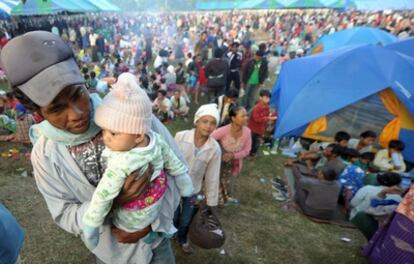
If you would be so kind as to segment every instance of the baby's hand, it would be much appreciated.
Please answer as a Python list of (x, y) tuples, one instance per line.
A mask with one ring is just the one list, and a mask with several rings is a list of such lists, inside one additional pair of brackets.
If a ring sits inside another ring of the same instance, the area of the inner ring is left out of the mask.
[(83, 228), (84, 238), (84, 242), (87, 248), (91, 251), (97, 247), (99, 240), (99, 228), (97, 227), (93, 227), (86, 225)]

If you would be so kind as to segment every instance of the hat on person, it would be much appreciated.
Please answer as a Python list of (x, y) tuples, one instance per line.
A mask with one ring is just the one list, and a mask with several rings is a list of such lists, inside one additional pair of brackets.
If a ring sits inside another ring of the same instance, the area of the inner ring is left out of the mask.
[(199, 108), (196, 112), (194, 118), (194, 124), (196, 124), (198, 120), (204, 116), (208, 116), (207, 115), (214, 117), (218, 125), (220, 118), (217, 106), (217, 104), (206, 104), (199, 107)]
[(65, 87), (76, 84), (80, 84), (85, 82), (76, 63), (72, 49), (59, 37), (50, 32), (44, 31), (33, 31), (17, 37), (8, 42), (2, 50), (0, 56), (1, 64), (12, 87), (17, 87), (36, 104), (41, 107), (50, 104), (55, 98)]
[(140, 88), (134, 75), (130, 73), (123, 73), (118, 77), (118, 81), (112, 86), (113, 88), (103, 99), (101, 104), (97, 109), (95, 115), (95, 123), (99, 126), (105, 129), (120, 133), (133, 134), (144, 134), (149, 131), (151, 126), (152, 114), (152, 108), (150, 100), (144, 90)]

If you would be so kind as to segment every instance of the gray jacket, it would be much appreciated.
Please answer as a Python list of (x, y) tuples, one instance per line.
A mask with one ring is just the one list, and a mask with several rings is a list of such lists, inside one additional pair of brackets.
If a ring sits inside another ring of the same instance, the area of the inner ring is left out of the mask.
[[(65, 146), (52, 141), (43, 136), (38, 139), (34, 147), (32, 153), (32, 164), (34, 168), (34, 174), (37, 186), (44, 198), (54, 221), (58, 225), (64, 230), (77, 236), (82, 236), (82, 217), (92, 197), (95, 187), (91, 185), (83, 174)], [(152, 257), (152, 249), (156, 248), (163, 239), (159, 237), (153, 244), (149, 245), (144, 243), (142, 238), (137, 244), (122, 244), (117, 242), (115, 238), (111, 233), (111, 221), (107, 218), (101, 229), (101, 233), (99, 243), (93, 252), (98, 258), (106, 263), (128, 264), (131, 263), (149, 263)], [(180, 200), (179, 193), (174, 181), (174, 177), (168, 176), (168, 189), (163, 200), (159, 218), (151, 225), (153, 231), (171, 234), (175, 233), (176, 229), (173, 225), (173, 220), (174, 212), (178, 205)], [(174, 140), (166, 128), (161, 124), (159, 120), (153, 117), (152, 124), (152, 130), (162, 135), (167, 142), (181, 160), (186, 163)]]

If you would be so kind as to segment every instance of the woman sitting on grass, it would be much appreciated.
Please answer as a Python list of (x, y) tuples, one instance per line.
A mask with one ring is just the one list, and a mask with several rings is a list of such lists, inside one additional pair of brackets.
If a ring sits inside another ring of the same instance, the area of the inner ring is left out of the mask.
[(173, 116), (171, 109), (171, 103), (170, 99), (168, 99), (166, 90), (160, 89), (157, 93), (157, 98), (154, 100), (153, 105), (153, 110), (156, 115), (161, 122), (167, 123), (171, 120), (172, 114)]
[(171, 107), (172, 111), (174, 114), (174, 118), (178, 118), (182, 117), (183, 118), (187, 117), (189, 110), (190, 110), (184, 97), (184, 96), (181, 95), (181, 91), (177, 89), (178, 90), (175, 90), (173, 95), (170, 100), (171, 102)]

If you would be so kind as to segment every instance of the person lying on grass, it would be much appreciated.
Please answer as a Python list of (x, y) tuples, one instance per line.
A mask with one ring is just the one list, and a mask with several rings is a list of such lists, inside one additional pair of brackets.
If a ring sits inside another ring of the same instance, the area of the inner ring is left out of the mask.
[[(332, 143), (327, 142), (317, 143), (319, 142), (314, 142), (310, 147), (308, 151), (306, 151), (302, 152), (297, 160), (289, 160), (284, 164), (287, 166), (291, 166), (293, 163), (298, 162), (304, 162), (310, 168), (314, 168), (317, 163), (323, 156), (324, 149)], [(335, 142), (332, 142), (337, 144), (342, 147), (347, 147), (348, 143), (348, 142), (351, 137), (347, 132), (343, 131), (339, 131), (334, 135)]]

